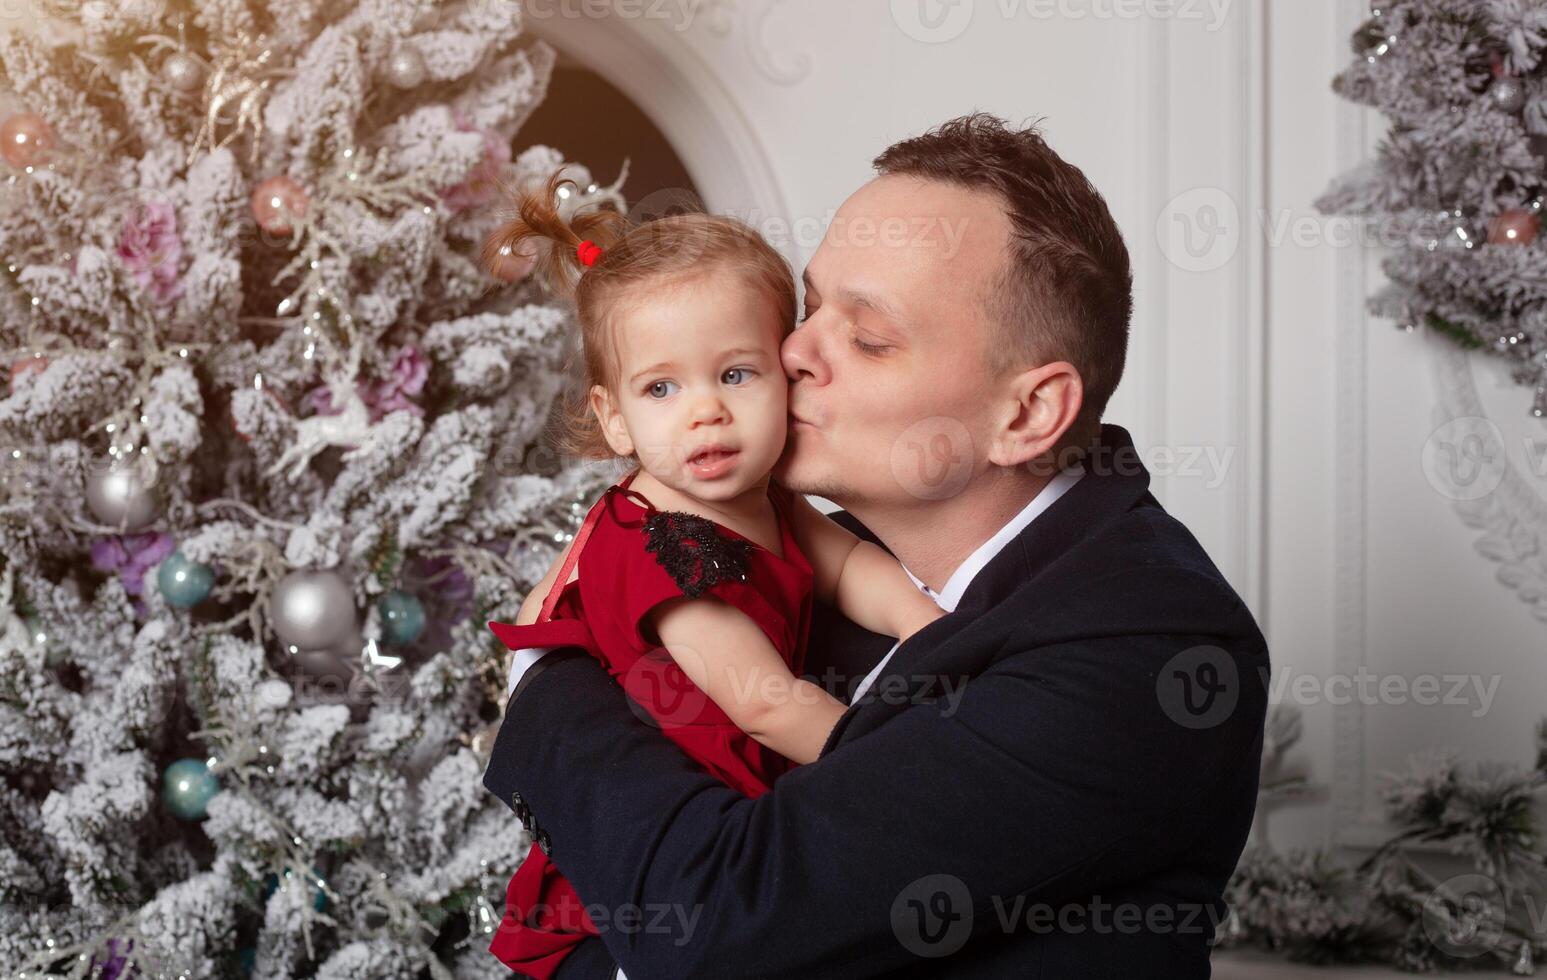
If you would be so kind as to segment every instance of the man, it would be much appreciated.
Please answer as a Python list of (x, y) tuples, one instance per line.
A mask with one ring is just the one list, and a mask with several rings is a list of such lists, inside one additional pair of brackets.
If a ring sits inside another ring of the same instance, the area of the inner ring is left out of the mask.
[(1191, 535), (1157, 504), (1127, 433), (1099, 419), (1121, 375), (1132, 300), (1128, 252), (1101, 196), (1036, 134), (976, 113), (889, 148), (875, 162), (879, 175), (845, 201), (806, 270), (806, 316), (780, 352), (791, 383), (791, 439), (776, 476), (789, 487), (842, 504), (841, 523), (888, 548), (948, 613), (897, 646), (829, 613), (813, 627), (807, 669), (851, 703), (814, 762), (791, 771), (751, 801), (699, 769), (632, 709), (599, 664), (575, 648), (549, 651), (521, 670), (484, 784), (519, 812), (584, 900), (600, 931), (564, 962), (559, 979), (626, 976), (635, 980), (742, 977), (1205, 977), (1223, 889), (1244, 844), (1254, 808), (1265, 706), (1266, 644), (1252, 617)]

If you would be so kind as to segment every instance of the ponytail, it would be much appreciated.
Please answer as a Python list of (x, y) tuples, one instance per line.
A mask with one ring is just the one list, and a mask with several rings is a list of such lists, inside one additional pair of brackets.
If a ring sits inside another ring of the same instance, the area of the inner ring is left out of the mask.
[(556, 170), (540, 189), (507, 194), (516, 204), (517, 214), (487, 238), (482, 248), (481, 259), (484, 268), (492, 272), (502, 256), (520, 254), (535, 244), (535, 271), (556, 295), (572, 299), (581, 275), (599, 260), (621, 236), (626, 219), (617, 210), (589, 209), (566, 221), (555, 204), (561, 185), (579, 186)]

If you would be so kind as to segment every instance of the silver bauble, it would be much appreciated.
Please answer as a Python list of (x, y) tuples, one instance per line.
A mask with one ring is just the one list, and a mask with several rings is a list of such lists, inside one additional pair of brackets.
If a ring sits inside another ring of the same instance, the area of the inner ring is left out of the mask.
[(1508, 113), (1516, 113), (1523, 109), (1527, 100), (1526, 89), (1519, 79), (1507, 77), (1496, 79), (1490, 89), (1490, 93), (1496, 106), (1501, 110)]
[(97, 465), (87, 474), (86, 501), (89, 508), (99, 521), (122, 531), (136, 530), (154, 521), (159, 515), (161, 507), (158, 490), (148, 477), (146, 467), (138, 462)]
[(386, 64), (385, 71), (388, 82), (399, 89), (410, 89), (418, 86), (425, 80), (426, 68), (423, 57), (417, 49), (411, 46), (401, 45), (394, 50)]
[(182, 92), (192, 92), (202, 87), (204, 79), (203, 65), (193, 56), (185, 52), (174, 52), (163, 61), (161, 68), (161, 77), (171, 87)]
[(301, 650), (320, 650), (334, 646), (350, 635), (355, 626), (356, 612), (352, 587), (342, 575), (333, 570), (303, 569), (289, 573), (274, 588), (270, 601), (270, 616), (275, 632), (286, 645)]

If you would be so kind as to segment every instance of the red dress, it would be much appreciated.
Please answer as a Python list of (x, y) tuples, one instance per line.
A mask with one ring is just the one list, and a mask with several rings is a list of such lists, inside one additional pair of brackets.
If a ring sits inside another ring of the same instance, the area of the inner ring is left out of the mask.
[[(788, 489), (770, 481), (769, 493), (779, 524), (783, 558), (716, 522), (681, 512), (661, 512), (630, 486), (638, 469), (620, 484), (609, 487), (587, 515), (557, 582), (565, 583), (578, 559), (579, 579), (553, 588), (535, 625), (520, 626), (490, 621), (489, 628), (510, 648), (583, 645), (686, 754), (726, 784), (755, 799), (794, 764), (741, 731), (712, 699), (693, 683), (651, 633), (645, 615), (660, 602), (686, 595), (713, 595), (738, 608), (754, 620), (797, 677), (803, 671), (813, 595), (811, 566), (797, 545), (792, 530), (792, 498)], [(533, 846), (508, 885), (505, 915), (489, 949), (508, 967), (541, 980), (548, 980), (574, 945), (598, 932), (577, 894), (540, 848)]]

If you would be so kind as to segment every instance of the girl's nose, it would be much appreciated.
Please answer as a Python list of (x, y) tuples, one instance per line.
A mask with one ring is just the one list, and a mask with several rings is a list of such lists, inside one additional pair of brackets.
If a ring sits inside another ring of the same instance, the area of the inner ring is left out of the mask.
[(729, 414), (724, 402), (716, 393), (706, 392), (699, 395), (693, 404), (692, 417), (694, 424), (707, 424), (727, 421)]

